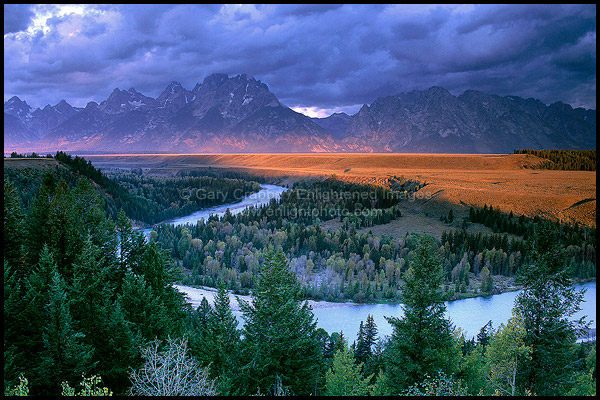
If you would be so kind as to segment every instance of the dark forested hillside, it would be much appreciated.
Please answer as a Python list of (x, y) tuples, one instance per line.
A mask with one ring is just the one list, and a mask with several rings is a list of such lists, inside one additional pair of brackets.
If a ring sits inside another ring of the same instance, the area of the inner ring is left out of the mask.
[[(84, 177), (93, 182), (97, 192), (103, 196), (105, 209), (113, 219), (117, 217), (119, 210), (123, 209), (128, 217), (140, 224), (152, 224), (191, 213), (200, 209), (239, 201), (248, 194), (260, 191), (260, 185), (256, 182), (233, 178), (225, 178), (218, 176), (193, 176), (161, 177), (143, 176), (141, 170), (118, 174), (114, 177), (109, 177), (82, 157), (69, 155), (59, 151), (53, 158), (57, 162), (45, 162), (44, 166), (53, 168), (55, 179), (63, 179), (69, 187), (73, 186), (80, 177)], [(39, 189), (44, 174), (47, 168), (36, 168), (32, 163), (25, 166), (13, 165), (19, 157), (16, 153), (5, 162), (4, 176), (10, 178), (20, 189), (21, 200), (25, 206), (29, 204), (33, 194)]]
[(514, 154), (530, 154), (548, 160), (538, 165), (532, 166), (529, 168), (540, 169), (563, 170), (596, 171), (596, 150), (542, 150), (524, 149), (522, 150), (514, 150)]
[(136, 233), (122, 211), (115, 222), (106, 218), (102, 200), (87, 179), (81, 177), (71, 189), (63, 179), (57, 181), (50, 171), (45, 177), (27, 212), (22, 206), (16, 185), (7, 177), (4, 181), (4, 385), (17, 381), (19, 375), (25, 376), (34, 395), (55, 395), (61, 393), (61, 383), (67, 381), (74, 385), (85, 375), (100, 374), (108, 386), (117, 393), (123, 393), (129, 385), (128, 368), (140, 365), (139, 348), (155, 338), (165, 338), (169, 335), (180, 335), (184, 328), (187, 306), (181, 294), (170, 286), (177, 272), (168, 256), (154, 244), (146, 244), (140, 234)]

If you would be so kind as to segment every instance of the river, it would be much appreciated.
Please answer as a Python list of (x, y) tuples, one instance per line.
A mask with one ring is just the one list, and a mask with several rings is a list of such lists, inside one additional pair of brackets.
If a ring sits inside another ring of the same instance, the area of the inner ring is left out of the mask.
[[(491, 296), (471, 298), (446, 302), (447, 309), (446, 315), (456, 327), (460, 327), (465, 333), (466, 339), (476, 336), (479, 331), (488, 321), (492, 320), (494, 329), (502, 323), (506, 323), (511, 316), (515, 299), (521, 291), (514, 291)], [(346, 337), (355, 338), (361, 321), (366, 321), (367, 315), (372, 314), (381, 336), (391, 335), (392, 327), (383, 316), (390, 316), (399, 317), (403, 316), (402, 306), (398, 304), (351, 304), (340, 307), (329, 307), (315, 308), (314, 313), (318, 321), (318, 326), (323, 328), (330, 333), (334, 331), (343, 331)], [(586, 288), (585, 300), (582, 304), (582, 310), (575, 315), (573, 319), (586, 315), (588, 321), (593, 320), (592, 327), (596, 327), (596, 281), (574, 285), (578, 289)]]
[[(361, 321), (366, 322), (367, 316), (372, 315), (378, 328), (380, 338), (392, 334), (392, 326), (386, 321), (385, 316), (401, 317), (403, 313), (402, 304), (367, 304), (320, 302), (309, 300), (318, 325), (329, 333), (342, 331), (346, 337), (351, 341), (355, 340)], [(491, 319), (495, 330), (502, 323), (506, 323), (511, 316), (515, 299), (521, 291), (514, 291), (495, 295), (457, 300), (446, 302), (447, 309), (446, 315), (456, 327), (460, 327), (464, 332), (467, 339), (476, 336), (479, 330)], [(577, 290), (586, 289), (584, 300), (581, 306), (582, 310), (575, 315), (573, 319), (586, 315), (586, 321), (592, 321), (591, 327), (596, 328), (596, 281), (575, 284)], [(207, 288), (194, 288), (186, 286), (173, 285), (180, 291), (186, 294), (188, 301), (196, 308), (204, 295), (211, 305), (215, 294), (215, 289)], [(237, 296), (230, 294), (231, 307), (239, 322), (239, 328), (244, 323), (236, 297), (248, 301), (252, 300), (250, 296)]]
[[(188, 224), (194, 225), (201, 220), (206, 220), (212, 215), (223, 216), (228, 208), (232, 215), (240, 213), (248, 207), (253, 207), (257, 208), (263, 205), (267, 205), (273, 199), (279, 199), (281, 194), (288, 189), (280, 186), (268, 184), (261, 184), (261, 190), (243, 198), (239, 203), (227, 204), (211, 208), (200, 210), (189, 215), (162, 222), (178, 226)], [(150, 231), (154, 228), (148, 228), (143, 230), (145, 238), (148, 240)]]

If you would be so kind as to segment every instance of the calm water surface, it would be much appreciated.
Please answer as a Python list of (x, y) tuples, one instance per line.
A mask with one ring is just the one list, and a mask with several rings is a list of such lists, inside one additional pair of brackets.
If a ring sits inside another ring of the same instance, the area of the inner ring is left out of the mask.
[[(366, 304), (319, 302), (310, 301), (318, 326), (326, 330), (329, 334), (342, 331), (351, 342), (356, 339), (359, 326), (361, 321), (366, 322), (367, 316), (372, 315), (378, 328), (378, 337), (391, 335), (392, 327), (385, 318), (391, 316), (399, 318), (403, 316), (402, 304)], [(454, 326), (462, 329), (467, 339), (476, 336), (479, 331), (488, 321), (492, 320), (493, 328), (497, 329), (501, 323), (505, 324), (511, 318), (515, 300), (520, 291), (514, 291), (491, 296), (457, 300), (447, 303), (446, 317), (450, 319)], [(581, 305), (582, 310), (577, 313), (573, 319), (583, 316), (587, 316), (586, 321), (591, 321), (591, 327), (596, 328), (596, 281), (574, 285), (577, 290), (586, 289), (584, 300)], [(180, 291), (184, 293), (194, 308), (198, 307), (203, 297), (206, 296), (209, 303), (213, 304), (216, 291), (212, 289), (208, 290), (179, 285), (173, 285)], [(238, 305), (237, 297), (251, 302), (251, 296), (237, 296), (230, 293), (230, 305), (239, 323), (238, 327), (242, 328), (244, 321)]]
[[(501, 323), (506, 323), (511, 317), (515, 299), (520, 291), (514, 291), (491, 296), (465, 299), (446, 302), (447, 308), (446, 315), (456, 327), (460, 327), (465, 333), (466, 339), (476, 336), (479, 330), (491, 319), (495, 330)], [(403, 317), (402, 305), (377, 304), (373, 305), (345, 305), (328, 307), (316, 307), (313, 311), (318, 321), (318, 326), (323, 328), (329, 333), (343, 331), (344, 335), (352, 341), (356, 338), (361, 320), (366, 322), (367, 315), (372, 314), (378, 328), (380, 337), (392, 334), (392, 327), (383, 316)], [(574, 285), (578, 290), (587, 289), (581, 311), (577, 313), (575, 317), (587, 316), (586, 321), (593, 321), (591, 326), (596, 328), (596, 281)]]

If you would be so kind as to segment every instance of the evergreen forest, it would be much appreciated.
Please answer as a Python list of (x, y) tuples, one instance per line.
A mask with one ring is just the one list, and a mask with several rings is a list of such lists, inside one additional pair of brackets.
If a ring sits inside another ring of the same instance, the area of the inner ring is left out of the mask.
[[(474, 234), (465, 229), (448, 230), (440, 240), (427, 235), (379, 236), (358, 231), (402, 217), (399, 205), (422, 186), (418, 182), (404, 181), (396, 190), (329, 179), (298, 183), (269, 205), (185, 226), (156, 225), (148, 241), (138, 228), (209, 206), (231, 202), (232, 197), (183, 199), (180, 191), (191, 187), (213, 192), (250, 194), (260, 189), (259, 183), (234, 176), (182, 175), (175, 177), (146, 176), (135, 171), (110, 178), (84, 159), (56, 153), (57, 166), (43, 170), (4, 168), (4, 395), (56, 396), (61, 395), (222, 395), (226, 396), (279, 395), (387, 396), (392, 395), (596, 395), (596, 343), (576, 341), (589, 327), (591, 321), (571, 319), (582, 303), (583, 293), (572, 288), (575, 281), (596, 278), (595, 229), (505, 214), (491, 207), (471, 210), (463, 225), (479, 223), (492, 228), (493, 234)], [(468, 338), (445, 317), (445, 301), (466, 292), (493, 293), (498, 276), (512, 276), (521, 288), (508, 322), (497, 327), (486, 323), (476, 337)], [(371, 315), (357, 327), (357, 339), (351, 342), (342, 334), (318, 329), (308, 298), (359, 302), (400, 301), (405, 315), (386, 317), (394, 329), (391, 336), (381, 337)], [(172, 285), (178, 283), (219, 288), (212, 305), (205, 299), (194, 309)], [(239, 300), (244, 323), (240, 326), (232, 310), (229, 292), (251, 294), (252, 301)], [(322, 222), (335, 219), (342, 225), (336, 230), (324, 230)]]

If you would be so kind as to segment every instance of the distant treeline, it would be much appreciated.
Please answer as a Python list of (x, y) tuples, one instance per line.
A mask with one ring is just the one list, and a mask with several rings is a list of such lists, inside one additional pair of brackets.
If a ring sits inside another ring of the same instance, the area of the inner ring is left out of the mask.
[(239, 202), (245, 197), (260, 190), (260, 183), (238, 179), (221, 178), (200, 176), (201, 177), (165, 177), (143, 176), (127, 173), (117, 175), (111, 181), (113, 185), (126, 193), (121, 196), (127, 200), (119, 204), (130, 218), (152, 224), (181, 216), (187, 215), (199, 210), (220, 205)]
[(29, 154), (25, 154), (25, 155), (17, 153), (13, 151), (10, 155), (10, 158), (52, 158), (54, 157), (50, 154), (45, 155), (47, 156), (38, 155), (37, 153), (33, 152)]
[(559, 222), (553, 222), (545, 220), (537, 216), (531, 218), (521, 215), (517, 218), (512, 212), (507, 213), (503, 212), (498, 209), (494, 209), (492, 205), (488, 207), (485, 203), (483, 208), (476, 208), (470, 207), (469, 212), (469, 221), (482, 224), (492, 229), (495, 233), (504, 232), (517, 235), (521, 235), (524, 239), (528, 239), (533, 236), (536, 228), (541, 222), (551, 224), (560, 236), (562, 244), (567, 245), (592, 244), (596, 244), (596, 229), (589, 227), (579, 225), (579, 223), (571, 224), (563, 224)]
[[(177, 177), (214, 177), (221, 178), (240, 179), (262, 183), (266, 183), (267, 179), (266, 177), (243, 171), (228, 170), (227, 168), (215, 168), (208, 166), (210, 167), (191, 170), (178, 171)], [(139, 172), (131, 170), (141, 175), (141, 168)]]
[(596, 150), (544, 150), (522, 149), (520, 150), (514, 150), (514, 154), (530, 154), (547, 160), (540, 164), (533, 166), (528, 166), (525, 168), (539, 169), (562, 170), (573, 170), (596, 171)]

